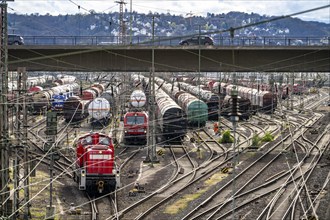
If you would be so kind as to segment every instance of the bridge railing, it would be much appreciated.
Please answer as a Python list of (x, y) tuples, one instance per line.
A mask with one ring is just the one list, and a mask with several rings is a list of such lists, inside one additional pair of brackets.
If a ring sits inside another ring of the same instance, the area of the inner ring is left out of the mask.
[[(154, 43), (150, 36), (137, 36), (120, 38), (117, 36), (23, 36), (25, 45), (131, 45), (129, 44), (138, 45), (145, 45), (168, 46), (178, 46), (181, 40), (188, 39), (185, 37), (180, 36), (176, 37), (154, 36)], [(232, 38), (228, 36), (217, 36), (213, 37), (214, 45), (219, 46), (263, 46), (261, 47), (274, 46), (330, 46), (330, 37), (292, 37), (256, 36), (252, 37), (244, 36)]]

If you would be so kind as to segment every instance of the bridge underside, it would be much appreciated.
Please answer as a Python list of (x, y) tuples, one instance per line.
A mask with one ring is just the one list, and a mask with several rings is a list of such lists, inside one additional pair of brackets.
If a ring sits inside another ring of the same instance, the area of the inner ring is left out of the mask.
[[(330, 72), (330, 48), (326, 47), (275, 47), (271, 48), (255, 47), (208, 47), (188, 46), (186, 47), (154, 47), (154, 64), (156, 72), (216, 72), (220, 71), (227, 72), (253, 72), (257, 71), (270, 72)], [(116, 71), (123, 72), (143, 72), (150, 71), (152, 64), (152, 47), (130, 46), (121, 47), (105, 46), (96, 46), (92, 47), (86, 46), (9, 46), (8, 51), (9, 71), (16, 71), (18, 67), (26, 67), (27, 71), (101, 71), (112, 72)]]

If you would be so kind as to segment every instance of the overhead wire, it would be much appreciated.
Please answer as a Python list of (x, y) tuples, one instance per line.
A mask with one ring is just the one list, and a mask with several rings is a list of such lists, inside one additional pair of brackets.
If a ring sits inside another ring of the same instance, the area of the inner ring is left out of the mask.
[(45, 157), (47, 155), (46, 153)]

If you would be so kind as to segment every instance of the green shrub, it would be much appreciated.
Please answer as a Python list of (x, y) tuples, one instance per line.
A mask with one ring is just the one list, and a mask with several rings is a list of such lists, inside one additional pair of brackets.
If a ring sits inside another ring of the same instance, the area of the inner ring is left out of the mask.
[(274, 136), (271, 134), (269, 133), (271, 132), (266, 132), (266, 133), (262, 139), (263, 142), (270, 142), (274, 140)]
[(252, 138), (252, 146), (258, 146), (260, 143), (261, 139), (258, 134), (255, 133)]
[(232, 143), (234, 142), (234, 138), (232, 137), (229, 130), (225, 130), (222, 135), (222, 137), (219, 141), (219, 143)]

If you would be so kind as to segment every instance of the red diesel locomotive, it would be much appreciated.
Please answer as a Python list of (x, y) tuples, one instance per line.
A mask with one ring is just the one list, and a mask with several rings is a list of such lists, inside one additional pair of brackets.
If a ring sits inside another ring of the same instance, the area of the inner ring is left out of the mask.
[(92, 193), (98, 193), (111, 192), (120, 186), (120, 178), (119, 171), (116, 166), (115, 159), (115, 153), (112, 138), (104, 134), (100, 133), (90, 133), (80, 137), (75, 140), (74, 145), (76, 149), (76, 168), (74, 174), (74, 180), (79, 184), (79, 190), (85, 190)]

